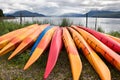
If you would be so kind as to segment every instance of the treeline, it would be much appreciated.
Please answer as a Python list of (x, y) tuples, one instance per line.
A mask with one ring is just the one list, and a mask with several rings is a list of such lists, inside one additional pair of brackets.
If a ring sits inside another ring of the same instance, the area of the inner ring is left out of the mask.
[(0, 17), (4, 17), (3, 11), (4, 10), (0, 9)]

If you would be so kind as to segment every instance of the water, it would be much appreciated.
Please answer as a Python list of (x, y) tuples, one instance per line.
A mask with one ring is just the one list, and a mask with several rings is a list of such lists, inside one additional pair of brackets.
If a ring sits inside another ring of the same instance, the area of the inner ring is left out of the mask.
[[(120, 18), (97, 18), (97, 23), (97, 28), (100, 27), (107, 33), (107, 32), (116, 31), (120, 31)], [(58, 25), (61, 24), (63, 17), (23, 17), (22, 19), (22, 23), (29, 22), (38, 22), (36, 21), (41, 22), (47, 21), (54, 24), (54, 25)], [(68, 17), (66, 18), (70, 20), (69, 21), (73, 23), (75, 25), (80, 25), (80, 24), (84, 26), (86, 25), (86, 18), (84, 17)], [(94, 29), (95, 27), (95, 21), (96, 19), (94, 18), (88, 18), (88, 27)], [(15, 19), (11, 19), (7, 21), (9, 21), (20, 22), (20, 18), (19, 17)]]

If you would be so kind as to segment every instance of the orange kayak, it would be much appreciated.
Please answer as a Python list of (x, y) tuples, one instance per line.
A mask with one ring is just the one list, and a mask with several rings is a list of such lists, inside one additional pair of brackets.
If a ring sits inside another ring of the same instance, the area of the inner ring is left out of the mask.
[(38, 27), (40, 26), (36, 25), (34, 27), (29, 29), (25, 31), (24, 32), (24, 33), (17, 36), (13, 39), (11, 39), (13, 40), (9, 42), (4, 48), (0, 50), (0, 56), (1, 56), (9, 52), (17, 47), (22, 41), (23, 40), (29, 35), (35, 31), (37, 28), (38, 30)]
[(41, 55), (47, 47), (49, 44), (52, 38), (54, 32), (57, 28), (58, 27), (53, 27), (46, 32), (48, 33), (46, 33), (38, 44), (36, 48), (28, 61), (25, 66), (24, 69), (25, 70), (33, 64)]
[(111, 80), (111, 75), (109, 70), (107, 66), (101, 59), (93, 50), (87, 43), (84, 39), (78, 32), (73, 29), (69, 27), (68, 29), (69, 29), (75, 42), (79, 49), (82, 49), (83, 53), (90, 63), (95, 70), (98, 74), (100, 76), (101, 80)]
[(33, 26), (37, 26), (39, 24), (35, 24), (31, 25), (27, 27), (26, 27), (16, 30), (13, 31), (5, 34), (0, 37), (0, 49), (1, 49), (6, 45), (15, 37), (23, 33), (29, 29), (35, 27)]
[(39, 35), (48, 25), (49, 24), (45, 25), (40, 25), (38, 29), (36, 30), (22, 41), (22, 42), (17, 48), (10, 56), (8, 59), (9, 60), (19, 53), (20, 52), (22, 52), (33, 44), (36, 40)]
[(72, 27), (77, 30), (84, 38), (91, 47), (97, 52), (101, 53), (101, 54), (105, 59), (119, 70), (120, 70), (120, 55), (115, 52), (101, 42), (89, 33), (84, 30), (79, 28), (75, 26)]
[(70, 34), (67, 29), (68, 28), (63, 28), (63, 41), (65, 45), (65, 47), (67, 51), (71, 66), (72, 73), (73, 77), (73, 80), (79, 80), (80, 75), (82, 70), (82, 63), (78, 52), (73, 40)]
[(120, 43), (119, 43), (116, 41), (103, 34), (101, 34), (101, 33), (91, 29), (87, 28), (86, 28), (79, 26), (79, 28), (83, 29), (91, 34), (95, 37), (100, 41), (106, 45), (107, 46), (114, 51), (118, 53), (120, 53)]

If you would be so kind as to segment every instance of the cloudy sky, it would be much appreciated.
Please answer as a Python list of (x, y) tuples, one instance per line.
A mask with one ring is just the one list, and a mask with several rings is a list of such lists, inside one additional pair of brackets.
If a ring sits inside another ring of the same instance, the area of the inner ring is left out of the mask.
[(29, 11), (41, 13), (47, 15), (60, 15), (66, 13), (85, 13), (91, 10), (105, 10), (120, 11), (120, 0), (0, 0), (0, 9), (2, 9), (4, 13), (12, 13), (19, 10), (29, 10)]

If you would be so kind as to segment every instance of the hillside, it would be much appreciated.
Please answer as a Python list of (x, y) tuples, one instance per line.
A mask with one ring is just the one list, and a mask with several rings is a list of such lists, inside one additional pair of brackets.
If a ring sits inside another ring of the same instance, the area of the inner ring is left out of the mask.
[(87, 13), (84, 15), (88, 14), (89, 17), (96, 17), (109, 18), (120, 18), (120, 11), (116, 12), (112, 11), (91, 11)]
[(83, 17), (84, 15), (83, 14), (73, 13), (67, 13), (59, 16), (62, 17)]
[(45, 17), (45, 15), (37, 13), (35, 13), (25, 10), (21, 10), (23, 11), (17, 11), (13, 13), (9, 14), (4, 14), (8, 17), (12, 17), (10, 16), (18, 17), (22, 16), (23, 17)]
[(90, 11), (84, 14), (78, 13), (69, 13), (61, 15), (59, 16), (62, 17), (86, 17), (86, 15), (87, 13), (89, 17), (96, 17), (109, 18), (120, 18), (120, 11), (116, 12), (112, 11), (96, 11), (92, 10), (94, 11)]

